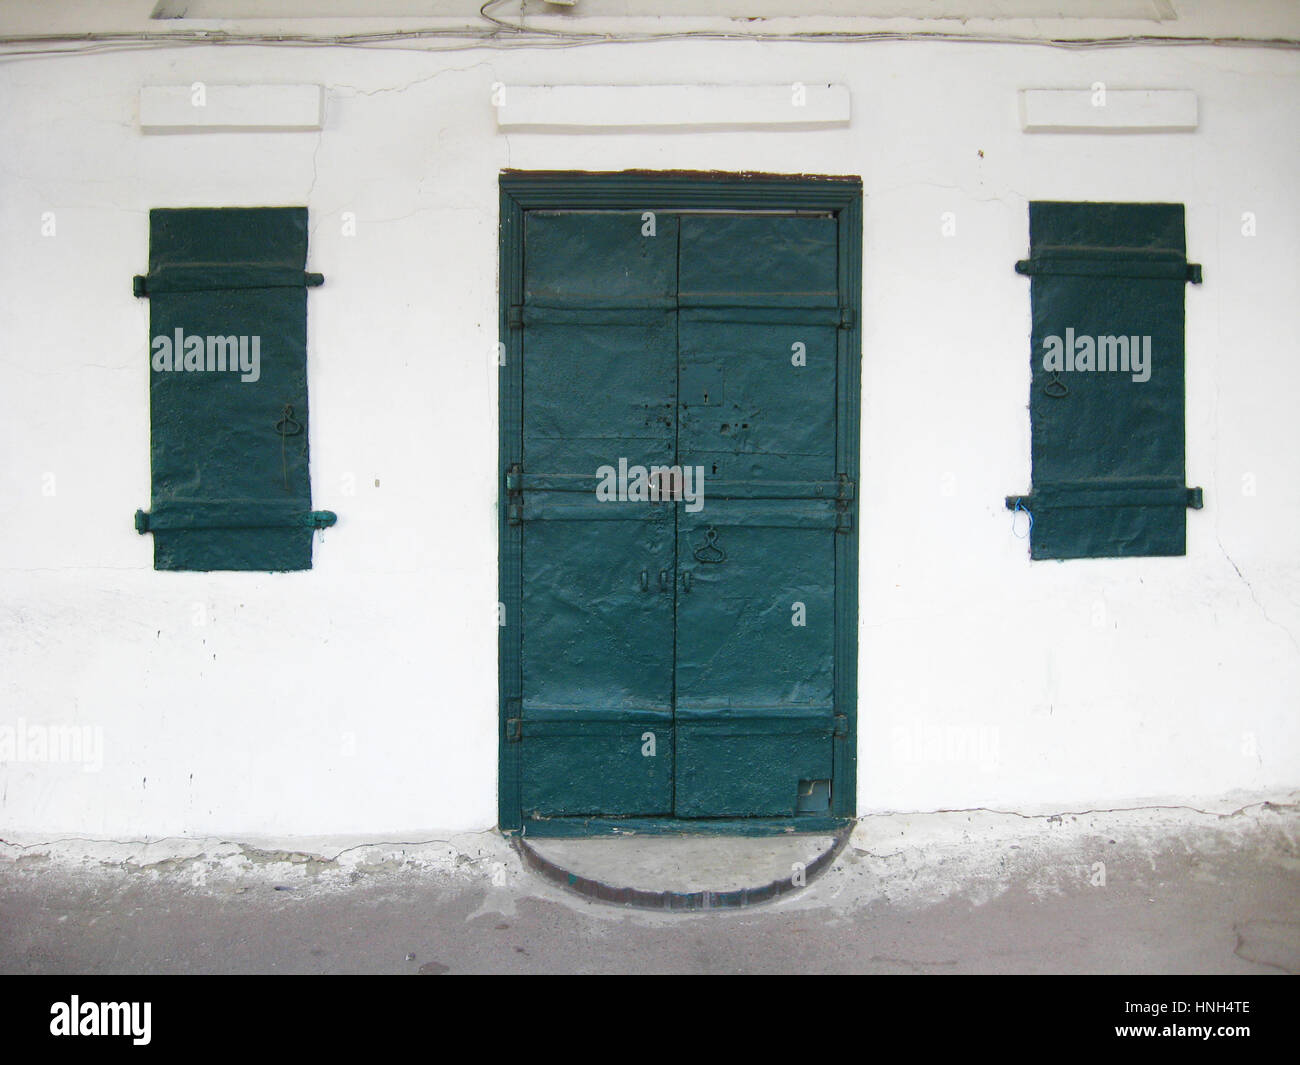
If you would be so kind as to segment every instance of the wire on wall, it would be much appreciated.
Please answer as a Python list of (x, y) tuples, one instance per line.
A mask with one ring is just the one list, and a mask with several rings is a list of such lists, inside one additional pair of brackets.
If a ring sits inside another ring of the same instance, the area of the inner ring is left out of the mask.
[(425, 51), (457, 51), (478, 48), (557, 48), (617, 44), (644, 44), (683, 40), (861, 44), (891, 42), (929, 42), (1030, 45), (1077, 50), (1135, 47), (1185, 46), (1233, 47), (1300, 50), (1298, 38), (1140, 34), (1108, 37), (1047, 37), (1016, 34), (960, 33), (941, 31), (840, 31), (766, 32), (713, 30), (602, 32), (552, 28), (509, 21), (493, 13), (507, 0), (486, 0), (479, 9), (480, 25), (336, 34), (243, 32), (208, 29), (70, 34), (0, 35), (0, 60), (183, 47), (242, 46), (384, 48)]

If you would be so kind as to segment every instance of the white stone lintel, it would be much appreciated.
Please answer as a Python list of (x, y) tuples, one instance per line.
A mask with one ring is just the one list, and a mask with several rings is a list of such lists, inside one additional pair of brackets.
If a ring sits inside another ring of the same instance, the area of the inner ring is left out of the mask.
[(497, 118), (499, 130), (511, 132), (663, 130), (794, 128), (824, 128), (848, 126), (850, 118), (850, 93), (845, 85), (795, 83), (770, 85), (664, 85), (630, 86), (568, 85), (527, 86), (508, 85), (498, 91)]
[(1091, 89), (1043, 89), (1021, 90), (1019, 96), (1021, 129), (1028, 133), (1190, 132), (1196, 130), (1198, 123), (1197, 95), (1190, 90), (1150, 89), (1112, 89), (1098, 87)]
[(323, 90), (320, 85), (300, 84), (194, 84), (188, 85), (145, 86), (140, 90), (140, 123), (142, 132), (150, 133), (269, 132), (319, 131), (323, 122)]

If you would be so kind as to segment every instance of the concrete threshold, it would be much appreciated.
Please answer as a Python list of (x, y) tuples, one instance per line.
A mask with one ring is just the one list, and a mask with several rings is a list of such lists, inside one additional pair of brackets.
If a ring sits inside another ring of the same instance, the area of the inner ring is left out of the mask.
[(765, 903), (803, 887), (831, 864), (852, 833), (848, 828), (837, 834), (797, 834), (769, 837), (665, 836), (607, 837), (576, 839), (526, 839), (518, 836), (512, 841), (526, 865), (548, 879), (576, 893), (605, 903), (659, 910), (700, 910), (743, 907)]

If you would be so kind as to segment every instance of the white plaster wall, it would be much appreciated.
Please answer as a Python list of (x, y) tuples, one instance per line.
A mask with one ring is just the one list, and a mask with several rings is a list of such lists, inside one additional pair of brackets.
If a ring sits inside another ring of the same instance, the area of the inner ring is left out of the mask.
[[(859, 174), (865, 182), (859, 811), (989, 806), (1007, 809), (1077, 808), (1281, 788), (1300, 784), (1300, 482), (1297, 237), (1297, 59), (1286, 52), (1187, 48), (1086, 52), (970, 44), (816, 45), (694, 42), (503, 53), (251, 48), (182, 49), (2, 63), (0, 77), (0, 723), (81, 724), (103, 729), (103, 769), (29, 762), (0, 765), (0, 831), (90, 835), (394, 833), (487, 827), (496, 821), (496, 180), (499, 169), (672, 168)], [(317, 542), (312, 572), (278, 575), (157, 573), (131, 513), (149, 504), (148, 302), (130, 297), (131, 276), (146, 269), (150, 207), (306, 204), (312, 213), (309, 267), (327, 278), (308, 298), (313, 500), (341, 517)], [(1030, 563), (1001, 499), (1029, 487), (1029, 285), (1012, 267), (1027, 251), (1027, 200), (1038, 198), (1185, 202), (1189, 259), (1204, 264), (1206, 284), (1187, 288), (1187, 474), (1208, 505), (1188, 515), (1187, 558)], [(815, 132), (500, 136), (488, 95), (496, 83), (843, 83), (853, 92), (850, 128)], [(324, 83), (327, 119), (323, 133), (142, 136), (135, 113), (141, 84)], [(1021, 134), (1017, 89), (1088, 86), (1098, 79), (1116, 87), (1194, 89), (1202, 121), (1196, 134), (1081, 136)], [(944, 728), (976, 741), (974, 751), (923, 749)], [(1257, 213), (1258, 235), (1240, 235), (1243, 211)], [(41, 236), (42, 213), (55, 212), (57, 236)], [(356, 213), (356, 236), (342, 235), (342, 212)], [(955, 236), (940, 235), (946, 211), (956, 214)]]

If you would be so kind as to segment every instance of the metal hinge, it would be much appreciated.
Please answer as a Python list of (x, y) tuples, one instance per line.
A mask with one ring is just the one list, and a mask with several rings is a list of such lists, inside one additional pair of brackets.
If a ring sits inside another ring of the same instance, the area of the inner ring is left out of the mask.
[(274, 528), (299, 528), (322, 529), (334, 526), (338, 516), (332, 511), (302, 511), (293, 506), (246, 500), (210, 500), (195, 502), (178, 502), (159, 501), (151, 512), (137, 509), (134, 516), (134, 527), (139, 534), (161, 531), (226, 529), (243, 530)]
[(505, 484), (507, 496), (507, 522), (511, 525), (519, 525), (522, 520), (522, 466), (518, 463), (514, 463), (507, 469), (505, 477)]
[(1033, 512), (1039, 509), (1049, 510), (1073, 507), (1182, 506), (1193, 509), (1202, 509), (1204, 505), (1203, 488), (1173, 484), (1150, 483), (1144, 484), (1121, 480), (1113, 482), (1083, 482), (1048, 483), (1036, 486), (1031, 493), (1015, 495), (1005, 497), (1005, 508), (1012, 511), (1023, 510)]
[(853, 308), (846, 306), (841, 306), (840, 311), (839, 329), (852, 329), (855, 323), (855, 318)]
[(855, 497), (855, 482), (844, 473), (837, 473), (836, 510), (836, 524), (835, 528), (837, 532), (847, 532), (853, 528), (853, 519), (850, 501)]
[(509, 329), (519, 329), (523, 328), (523, 317), (522, 313), (523, 309), (523, 305), (510, 305), (507, 309), (507, 324)]
[(506, 719), (506, 741), (512, 743), (521, 741), (522, 723), (522, 719), (518, 717), (514, 717)]
[(1194, 284), (1201, 284), (1203, 280), (1202, 264), (1189, 262), (1173, 253), (1125, 256), (1118, 248), (1108, 255), (1071, 254), (1068, 249), (1062, 253), (1038, 253), (1029, 259), (1017, 260), (1014, 271), (1025, 276), (1060, 276), (1179, 280)]
[(324, 282), (323, 274), (260, 263), (189, 263), (158, 267), (148, 275), (134, 275), (132, 281), (133, 296), (144, 299), (155, 294), (231, 290), (254, 290), (272, 288), (301, 288), (320, 287)]
[(837, 714), (834, 717), (835, 726), (834, 724), (833, 738), (847, 738), (848, 734), (848, 719), (847, 715)]

